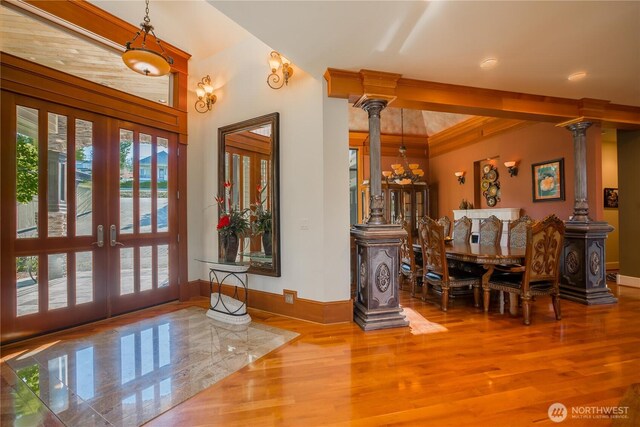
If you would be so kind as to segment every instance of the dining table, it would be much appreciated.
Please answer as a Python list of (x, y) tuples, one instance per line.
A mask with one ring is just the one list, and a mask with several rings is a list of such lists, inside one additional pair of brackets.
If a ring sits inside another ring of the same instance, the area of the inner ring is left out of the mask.
[[(495, 245), (482, 245), (478, 243), (469, 243), (450, 241), (446, 241), (445, 248), (446, 256), (448, 260), (470, 263), (471, 264), (481, 265), (485, 270), (481, 281), (483, 290), (487, 288), (489, 280), (495, 269), (496, 265), (520, 265), (524, 263), (526, 249)], [(517, 309), (516, 300), (510, 297), (510, 311), (512, 315)], [(422, 259), (422, 247), (417, 243), (413, 245), (414, 252), (420, 255), (419, 260)], [(474, 288), (474, 301), (480, 301), (479, 288)], [(502, 313), (504, 304), (503, 293), (500, 294), (501, 302), (500, 306)], [(484, 311), (488, 312), (488, 305), (485, 304)], [(416, 255), (416, 263), (418, 259)]]

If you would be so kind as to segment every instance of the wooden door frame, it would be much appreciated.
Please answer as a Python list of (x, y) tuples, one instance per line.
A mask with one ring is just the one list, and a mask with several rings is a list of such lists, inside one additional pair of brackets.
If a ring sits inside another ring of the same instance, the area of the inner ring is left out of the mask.
[[(113, 119), (136, 122), (141, 125), (170, 132), (176, 135), (177, 145), (177, 170), (175, 174), (178, 193), (182, 195), (177, 202), (177, 218), (179, 240), (177, 244), (179, 297), (183, 301), (200, 292), (198, 288), (190, 289), (186, 286), (187, 278), (187, 234), (186, 215), (187, 211), (186, 188), (187, 183), (186, 164), (186, 112), (181, 111), (128, 94), (28, 61), (0, 52), (0, 65), (2, 71), (0, 84), (4, 92), (16, 96), (22, 95), (54, 104), (104, 116)], [(0, 234), (3, 261), (0, 268), (0, 278), (3, 283), (12, 283), (10, 275), (13, 270), (4, 258), (12, 255), (13, 236), (5, 231)], [(15, 190), (4, 184), (1, 190), (2, 205), (14, 206)], [(2, 126), (2, 160), (5, 150), (4, 145), (13, 142), (9, 126)], [(13, 104), (4, 100), (10, 97), (2, 97), (2, 109), (11, 108)], [(11, 216), (7, 211), (0, 215), (0, 220), (8, 221)], [(9, 172), (3, 169), (2, 174)], [(23, 338), (16, 337), (11, 340)]]
[[(67, 265), (73, 265), (77, 253), (90, 251), (100, 256), (102, 248), (93, 248), (93, 226), (91, 235), (48, 237), (48, 198), (47, 149), (48, 121), (47, 112), (92, 122), (94, 137), (106, 129), (108, 119), (92, 113), (2, 90), (2, 117), (5, 121), (2, 127), (2, 141), (0, 162), (3, 162), (1, 192), (2, 204), (0, 215), (5, 222), (0, 228), (4, 231), (0, 237), (2, 257), (0, 261), (0, 273), (2, 302), (2, 342), (14, 341), (44, 330), (43, 324), (47, 325), (47, 331), (54, 330), (101, 319), (107, 316), (106, 257), (93, 264), (93, 278), (105, 278), (102, 284), (99, 279), (94, 284), (93, 302), (75, 305), (75, 276), (67, 274), (67, 306), (55, 309), (53, 314), (48, 314), (48, 273), (45, 262), (39, 262), (38, 277), (38, 313), (44, 313), (45, 319), (41, 316), (34, 317), (28, 315), (18, 318), (14, 309), (18, 306), (4, 301), (16, 300), (15, 275), (15, 258), (22, 256), (46, 257), (50, 255), (63, 253), (72, 257), (67, 259)], [(18, 105), (39, 111), (38, 120), (38, 151), (39, 155), (38, 174), (38, 238), (17, 239), (15, 235), (17, 226), (15, 185), (8, 185), (15, 182), (16, 156), (17, 110)], [(103, 175), (106, 165), (98, 160), (94, 166), (95, 176), (93, 186), (97, 193), (106, 189)], [(98, 209), (98, 200), (93, 198), (93, 222), (98, 223), (104, 220), (104, 210)], [(71, 131), (75, 125), (72, 120), (67, 120), (67, 145), (72, 140), (75, 147), (75, 134)], [(74, 204), (67, 212), (69, 231), (74, 227), (75, 218), (68, 218), (76, 212)], [(75, 173), (67, 173), (67, 190), (75, 179)], [(16, 331), (15, 325), (19, 322), (21, 331)], [(73, 166), (66, 171), (75, 172)]]

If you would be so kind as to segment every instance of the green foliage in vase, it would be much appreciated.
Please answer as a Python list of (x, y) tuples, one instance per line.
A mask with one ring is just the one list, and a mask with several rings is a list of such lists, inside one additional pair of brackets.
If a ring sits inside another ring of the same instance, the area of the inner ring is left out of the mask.
[(257, 186), (258, 194), (256, 203), (251, 204), (251, 216), (252, 220), (251, 224), (252, 234), (257, 235), (265, 233), (270, 233), (272, 230), (272, 212), (265, 208), (266, 200), (266, 195), (264, 194), (266, 187)]

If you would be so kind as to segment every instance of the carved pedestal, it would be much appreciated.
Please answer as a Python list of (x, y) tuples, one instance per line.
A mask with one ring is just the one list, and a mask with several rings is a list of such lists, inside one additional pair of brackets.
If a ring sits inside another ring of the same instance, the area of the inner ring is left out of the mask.
[(401, 226), (388, 224), (378, 225), (359, 224), (352, 228), (351, 235), (355, 239), (356, 249), (356, 263), (355, 268), (357, 293), (354, 309), (354, 320), (364, 331), (379, 329), (399, 327), (406, 327), (409, 323), (405, 318), (399, 305), (398, 285), (399, 279), (399, 252), (401, 240), (406, 234)]
[(605, 245), (604, 241), (613, 228), (605, 222), (593, 221), (566, 221), (564, 244), (561, 259), (561, 278), (560, 291), (563, 298), (589, 305), (600, 304), (616, 303), (617, 299), (613, 296), (606, 284), (605, 257)]

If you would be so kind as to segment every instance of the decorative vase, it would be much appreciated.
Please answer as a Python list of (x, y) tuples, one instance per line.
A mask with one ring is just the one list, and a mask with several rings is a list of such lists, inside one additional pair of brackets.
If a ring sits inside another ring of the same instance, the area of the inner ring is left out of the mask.
[(224, 246), (225, 251), (224, 256), (224, 262), (235, 262), (237, 256), (239, 244), (239, 240), (237, 234), (232, 234), (225, 237)]
[(272, 235), (271, 231), (266, 232), (265, 230), (262, 235), (262, 243), (264, 248), (264, 252), (266, 256), (271, 256), (272, 254)]

